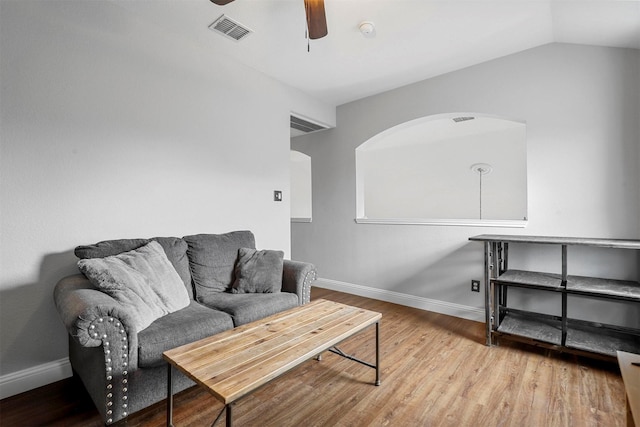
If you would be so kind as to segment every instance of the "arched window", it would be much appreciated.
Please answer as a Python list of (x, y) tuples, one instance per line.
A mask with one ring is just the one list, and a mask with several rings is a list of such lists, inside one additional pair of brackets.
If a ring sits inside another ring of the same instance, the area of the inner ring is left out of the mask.
[(290, 155), (291, 207), (291, 222), (311, 222), (312, 216), (312, 192), (311, 169), (311, 157), (298, 151), (291, 150)]
[(527, 219), (526, 124), (520, 121), (475, 113), (454, 113), (429, 116), (403, 123), (374, 136), (356, 148), (357, 223), (440, 224), (524, 227)]

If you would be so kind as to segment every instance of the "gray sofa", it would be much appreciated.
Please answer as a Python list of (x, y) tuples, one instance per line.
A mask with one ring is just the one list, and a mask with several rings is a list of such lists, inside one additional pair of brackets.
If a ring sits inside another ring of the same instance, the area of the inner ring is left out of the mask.
[[(54, 293), (56, 307), (69, 333), (69, 358), (75, 375), (81, 379), (106, 424), (114, 423), (137, 411), (166, 398), (167, 369), (161, 355), (164, 351), (276, 313), (309, 302), (311, 283), (317, 277), (313, 264), (282, 259), (281, 288), (263, 292), (234, 293), (238, 282), (239, 254), (241, 248), (255, 248), (254, 235), (248, 231), (237, 231), (220, 235), (203, 234), (178, 238), (172, 237), (113, 240), (76, 248), (76, 256), (89, 262), (102, 262), (138, 251), (142, 248), (161, 246), (172, 267), (186, 290), (188, 297), (185, 307), (162, 315), (141, 330), (137, 311), (97, 287), (92, 276), (90, 281), (83, 273), (66, 277), (57, 283)], [(195, 383), (174, 369), (173, 384), (174, 392), (182, 391)]]

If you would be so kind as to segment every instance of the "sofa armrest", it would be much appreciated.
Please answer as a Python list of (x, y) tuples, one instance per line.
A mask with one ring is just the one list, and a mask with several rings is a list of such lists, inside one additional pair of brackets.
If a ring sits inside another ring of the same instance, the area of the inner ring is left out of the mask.
[(310, 263), (288, 260), (285, 259), (283, 267), (283, 278), (282, 291), (294, 293), (298, 295), (300, 305), (307, 304), (310, 300), (310, 291), (312, 283), (316, 280), (317, 273), (314, 265)]
[[(70, 359), (74, 368), (80, 375), (88, 390), (92, 390), (92, 397), (107, 425), (127, 417), (129, 402), (128, 397), (129, 379), (133, 371), (137, 370), (138, 354), (137, 334), (130, 313), (112, 297), (96, 289), (83, 274), (64, 277), (57, 284), (54, 290), (54, 302), (63, 322), (73, 342), (74, 353), (73, 358), (70, 350)], [(95, 372), (94, 365), (104, 366), (104, 372)], [(96, 352), (95, 347), (101, 346), (103, 350)], [(96, 384), (100, 384), (99, 389), (94, 388)], [(81, 365), (74, 367), (74, 362)], [(99, 402), (104, 402), (102, 408)]]
[[(110, 296), (96, 289), (83, 274), (78, 274), (62, 278), (54, 288), (54, 299), (57, 310), (70, 336), (84, 347), (106, 347), (118, 345), (117, 353), (123, 353), (123, 358), (128, 358), (128, 366), (137, 366), (137, 335), (131, 315), (122, 305)], [(113, 347), (108, 353), (114, 352)]]

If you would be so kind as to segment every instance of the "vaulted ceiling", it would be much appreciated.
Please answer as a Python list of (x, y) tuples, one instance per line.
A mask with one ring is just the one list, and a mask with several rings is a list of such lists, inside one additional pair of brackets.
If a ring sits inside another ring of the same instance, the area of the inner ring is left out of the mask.
[[(325, 0), (329, 35), (309, 43), (305, 37), (305, 16), (303, 0), (236, 0), (225, 6), (218, 6), (207, 0), (165, 0), (143, 1), (111, 0), (129, 11), (162, 27), (166, 32), (186, 39), (201, 46), (212, 55), (233, 59), (297, 88), (331, 105), (338, 105), (407, 84), (552, 42), (572, 43), (640, 49), (640, 0)], [(207, 27), (222, 14), (248, 27), (254, 33), (240, 41), (234, 41), (213, 32)], [(365, 38), (357, 28), (363, 20), (375, 23), (375, 37)]]

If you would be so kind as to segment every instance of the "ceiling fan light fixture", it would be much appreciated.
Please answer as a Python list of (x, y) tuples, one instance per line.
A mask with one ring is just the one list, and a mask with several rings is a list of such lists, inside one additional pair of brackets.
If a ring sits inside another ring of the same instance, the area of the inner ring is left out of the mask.
[(364, 21), (359, 24), (359, 29), (362, 35), (367, 38), (371, 38), (375, 37), (376, 33), (376, 31), (374, 23), (369, 21)]
[(480, 175), (485, 175), (489, 174), (493, 171), (493, 167), (489, 164), (485, 163), (477, 163), (472, 165), (471, 165), (470, 169), (471, 171)]

